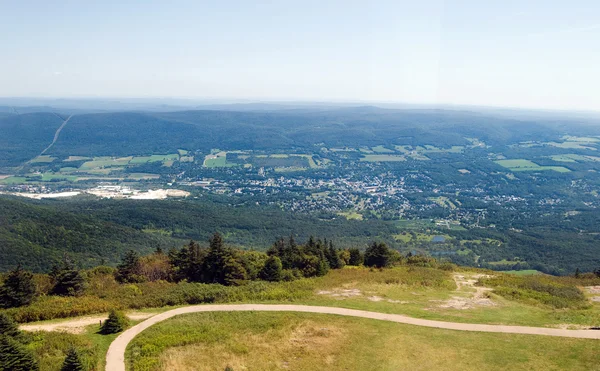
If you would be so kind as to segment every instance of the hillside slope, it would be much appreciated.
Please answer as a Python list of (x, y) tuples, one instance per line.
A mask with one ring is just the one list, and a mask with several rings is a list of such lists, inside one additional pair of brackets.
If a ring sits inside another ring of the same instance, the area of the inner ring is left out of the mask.
[(563, 132), (564, 125), (569, 124), (571, 130), (577, 130), (575, 123), (526, 121), (489, 116), (471, 112), (435, 110), (389, 110), (372, 107), (348, 108), (312, 111), (298, 110), (267, 112), (189, 111), (157, 113), (141, 112), (86, 114), (73, 116), (50, 153), (61, 156), (75, 155), (86, 156), (120, 156), (140, 154), (173, 152), (180, 148), (206, 152), (214, 148), (229, 150), (315, 149), (338, 146), (421, 145), (427, 144), (444, 147), (469, 144), (465, 137), (476, 137), (491, 145), (497, 145), (529, 140), (540, 140), (556, 138)]
[(180, 243), (171, 238), (148, 234), (130, 227), (122, 226), (82, 214), (76, 214), (57, 210), (51, 207), (35, 205), (12, 199), (0, 198), (0, 265), (0, 272), (14, 268), (18, 264), (35, 272), (46, 271), (66, 253), (82, 266), (93, 266), (105, 262), (117, 262), (126, 251), (130, 249), (147, 252), (159, 247), (166, 249)]
[(44, 112), (40, 113), (32, 113), (0, 117), (0, 159), (0, 168), (7, 167), (17, 166), (31, 159), (37, 155), (49, 145), (52, 141), (55, 133), (64, 120), (54, 113)]

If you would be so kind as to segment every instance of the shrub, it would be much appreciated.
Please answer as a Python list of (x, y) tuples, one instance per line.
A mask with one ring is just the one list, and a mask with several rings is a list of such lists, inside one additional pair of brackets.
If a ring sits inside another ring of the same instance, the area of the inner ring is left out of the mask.
[(584, 295), (574, 284), (564, 283), (561, 277), (541, 276), (525, 276), (497, 275), (497, 276), (486, 278), (481, 278), (478, 283), (493, 287), (496, 294), (515, 300), (531, 304), (537, 304), (559, 309), (564, 308), (587, 308), (589, 305)]
[(39, 364), (41, 370), (60, 370), (65, 361), (67, 356), (72, 348), (76, 349), (80, 362), (83, 366), (83, 370), (99, 370), (98, 365), (99, 361), (103, 358), (103, 354), (98, 344), (95, 344), (89, 337), (63, 332), (35, 332), (27, 335), (32, 339), (27, 347), (31, 349)]
[(103, 323), (101, 328), (100, 333), (105, 334), (112, 334), (120, 332), (126, 329), (129, 325), (129, 321), (123, 312), (112, 309), (109, 313), (108, 319)]
[(296, 280), (298, 278), (293, 270), (289, 269), (286, 269), (281, 271), (281, 281), (287, 281), (287, 282)]

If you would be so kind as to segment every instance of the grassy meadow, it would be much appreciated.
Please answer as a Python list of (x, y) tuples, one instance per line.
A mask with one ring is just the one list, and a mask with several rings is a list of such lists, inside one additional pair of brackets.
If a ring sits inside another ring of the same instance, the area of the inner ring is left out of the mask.
[[(31, 305), (4, 311), (21, 322), (45, 321), (36, 324), (63, 322), (60, 318), (104, 314), (112, 308), (158, 313), (183, 305), (210, 303), (289, 303), (340, 307), (406, 315), (421, 318), (459, 322), (576, 328), (600, 325), (600, 303), (591, 302), (584, 286), (600, 285), (600, 279), (586, 275), (581, 278), (538, 275), (517, 275), (440, 265), (436, 267), (418, 266), (429, 264), (417, 259), (410, 265), (403, 265), (388, 269), (353, 267), (330, 271), (326, 276), (273, 283), (256, 280), (240, 286), (223, 286), (214, 284), (153, 282), (133, 284), (117, 284), (108, 268), (99, 268), (86, 272), (89, 283), (87, 290), (82, 297), (41, 296)], [(294, 370), (345, 369), (376, 370), (413, 368), (422, 369), (497, 369), (504, 368), (527, 369), (588, 369), (600, 357), (600, 342), (557, 338), (511, 335), (458, 332), (417, 327), (371, 320), (323, 315), (322, 314), (262, 313), (208, 313), (180, 316), (152, 327), (137, 337), (127, 350), (131, 370), (190, 370), (200, 364), (208, 370), (223, 370), (228, 363), (235, 369), (261, 370), (287, 367)], [(41, 361), (42, 370), (58, 370), (70, 343), (82, 351), (90, 370), (101, 370), (106, 351), (114, 336), (99, 335), (97, 323), (76, 334), (43, 332), (30, 333), (28, 346)]]
[(224, 370), (228, 366), (235, 370), (400, 370), (405, 369), (428, 370), (438, 369), (451, 370), (493, 370), (504, 369), (527, 370), (556, 369), (587, 370), (595, 369), (600, 361), (600, 342), (578, 339), (568, 339), (537, 336), (476, 333), (426, 328), (374, 320), (315, 314), (292, 313), (239, 312), (235, 313), (201, 313), (178, 316), (147, 329), (130, 343), (125, 356), (131, 370)]

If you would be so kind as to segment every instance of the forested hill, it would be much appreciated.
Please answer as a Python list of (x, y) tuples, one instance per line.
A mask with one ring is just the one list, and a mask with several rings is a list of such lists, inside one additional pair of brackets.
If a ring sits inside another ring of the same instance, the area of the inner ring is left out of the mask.
[[(313, 111), (309, 110), (289, 110), (266, 112), (192, 111), (157, 113), (143, 112), (83, 114), (75, 115), (61, 133), (59, 140), (48, 154), (62, 156), (76, 155), (83, 156), (118, 156), (153, 153), (170, 153), (180, 148), (207, 151), (214, 148), (229, 150), (258, 150), (331, 147), (338, 146), (413, 145), (427, 144), (444, 147), (468, 144), (466, 137), (476, 137), (491, 145), (512, 143), (517, 141), (553, 139), (562, 134), (565, 122), (537, 122), (494, 117), (472, 112), (433, 110), (389, 110), (372, 107), (357, 107)], [(578, 132), (575, 123), (569, 122), (571, 133)]]
[(6, 271), (20, 264), (33, 271), (47, 271), (55, 261), (61, 260), (66, 253), (70, 256), (81, 266), (92, 266), (107, 262), (116, 262), (129, 248), (142, 252), (149, 252), (159, 247), (167, 249), (173, 246), (178, 246), (180, 242), (168, 237), (145, 233), (136, 229), (106, 221), (81, 213), (77, 214), (59, 210), (54, 207), (35, 205), (18, 200), (0, 198), (0, 271)]
[(93, 266), (104, 262), (111, 264), (118, 262), (127, 250), (132, 249), (145, 253), (160, 247), (166, 250), (174, 246), (179, 246), (192, 238), (204, 243), (214, 231), (222, 232), (229, 244), (256, 249), (266, 249), (278, 238), (293, 234), (300, 240), (306, 240), (310, 235), (323, 236), (334, 239), (343, 247), (362, 246), (378, 236), (389, 236), (396, 230), (393, 225), (376, 220), (362, 222), (350, 221), (340, 218), (333, 220), (322, 220), (306, 215), (286, 213), (280, 210), (267, 208), (239, 207), (211, 202), (196, 202), (125, 200), (89, 200), (65, 202), (54, 202), (24, 201), (0, 197), (0, 257), (0, 271), (5, 271), (19, 264), (37, 272), (49, 269), (53, 262), (67, 252), (80, 266)]
[(56, 131), (65, 120), (58, 115), (48, 112), (42, 112), (40, 113), (14, 114), (7, 114), (4, 116), (0, 116), (0, 167), (11, 166), (16, 166), (33, 158), (46, 148), (52, 141)]

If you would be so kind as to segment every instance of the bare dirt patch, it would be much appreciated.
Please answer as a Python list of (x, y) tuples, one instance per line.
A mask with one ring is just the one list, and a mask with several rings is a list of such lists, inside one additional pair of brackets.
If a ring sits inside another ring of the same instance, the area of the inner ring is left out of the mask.
[[(86, 327), (96, 324), (100, 325), (100, 322), (107, 319), (107, 315), (102, 315), (100, 316), (92, 316), (80, 317), (64, 321), (45, 323), (29, 324), (20, 326), (20, 329), (26, 331), (47, 331), (51, 332), (55, 331), (60, 332), (65, 332), (75, 334), (79, 334), (85, 332)], [(154, 314), (150, 313), (132, 312), (127, 315), (128, 318), (132, 320), (143, 320), (153, 316)]]
[[(464, 295), (458, 296), (453, 296), (449, 299), (443, 301), (433, 300), (435, 302), (440, 302), (437, 308), (449, 308), (462, 310), (480, 307), (493, 306), (497, 305), (490, 298), (488, 293), (493, 289), (489, 288), (476, 286), (475, 285), (479, 278), (486, 277), (488, 275), (478, 274), (472, 275), (468, 277), (458, 273), (453, 276), (457, 286), (456, 291)], [(465, 293), (471, 293), (471, 296), (464, 296)]]
[(592, 294), (600, 294), (600, 286), (587, 286), (583, 288), (589, 293)]
[[(361, 290), (354, 288), (342, 289), (344, 288), (337, 288), (330, 290), (322, 290), (317, 292), (317, 295), (325, 295), (342, 300), (349, 298), (365, 297), (365, 294)], [(366, 294), (371, 295), (366, 297), (367, 300), (374, 302), (380, 302), (385, 301), (390, 303), (403, 304), (410, 303), (407, 301), (401, 301), (397, 300), (387, 299), (381, 296), (373, 295), (372, 296), (373, 292), (367, 292)]]
[(335, 289), (330, 291), (324, 290), (318, 291), (317, 294), (320, 295), (325, 295), (338, 298), (345, 298), (361, 296), (363, 295), (361, 291), (358, 289)]

